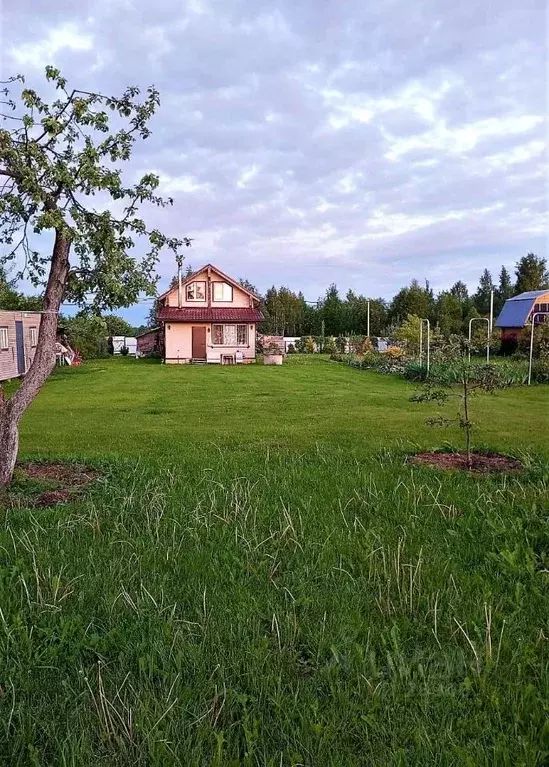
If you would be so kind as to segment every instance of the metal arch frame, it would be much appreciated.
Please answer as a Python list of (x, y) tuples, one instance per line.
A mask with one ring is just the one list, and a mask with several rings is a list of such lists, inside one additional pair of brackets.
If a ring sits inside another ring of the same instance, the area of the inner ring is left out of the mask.
[(486, 354), (487, 364), (490, 360), (490, 337), (491, 335), (490, 322), (489, 318), (481, 317), (477, 317), (469, 320), (468, 350), (468, 360), (470, 363), (471, 357), (471, 351), (472, 329), (472, 323), (476, 321), (487, 322), (487, 337)]
[(533, 343), (534, 339), (535, 319), (538, 316), (549, 316), (549, 312), (535, 312), (532, 316), (531, 326), (530, 343), (529, 363), (528, 382), (528, 386), (532, 385), (531, 384), (531, 380), (533, 363)]
[(419, 347), (420, 345), (419, 358), (420, 364), (422, 364), (423, 358), (423, 326), (425, 322), (427, 329), (427, 345), (426, 364), (427, 374), (429, 374), (430, 368), (430, 322), (428, 318), (420, 318), (420, 338)]

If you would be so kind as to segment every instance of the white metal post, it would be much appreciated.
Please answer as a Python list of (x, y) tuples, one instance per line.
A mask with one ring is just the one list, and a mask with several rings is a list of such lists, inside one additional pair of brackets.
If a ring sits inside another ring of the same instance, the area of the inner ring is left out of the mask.
[(427, 318), (423, 320), (426, 324), (427, 328), (427, 353), (426, 357), (427, 365), (427, 375), (429, 375), (430, 367), (430, 322)]
[(370, 302), (368, 299), (367, 304), (367, 336), (369, 339), (370, 335)]
[(472, 329), (472, 323), (476, 321), (484, 322), (485, 320), (487, 323), (487, 332), (488, 330), (487, 339), (487, 363), (489, 363), (490, 353), (490, 319), (483, 317), (481, 318), (471, 318), (469, 322), (468, 350), (468, 360), (470, 363), (471, 357), (471, 351)]
[(494, 290), (491, 290), (490, 295), (490, 309), (489, 330), (490, 334), (492, 334), (493, 330), (493, 325), (494, 303)]
[(531, 381), (533, 361), (533, 343), (534, 339), (535, 319), (538, 316), (549, 316), (549, 312), (535, 312), (532, 316), (531, 328), (530, 343), (529, 365), (528, 380), (528, 385), (531, 386)]
[(430, 323), (429, 319), (425, 318), (420, 318), (420, 364), (422, 364), (423, 356), (423, 324), (426, 323), (427, 333), (426, 361), (427, 374), (429, 374), (430, 366)]
[(182, 308), (182, 265), (181, 258), (177, 258), (178, 274), (178, 308)]

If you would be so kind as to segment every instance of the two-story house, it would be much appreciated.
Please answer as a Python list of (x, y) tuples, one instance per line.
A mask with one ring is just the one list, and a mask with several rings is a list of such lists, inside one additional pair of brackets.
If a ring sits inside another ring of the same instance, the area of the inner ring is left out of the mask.
[(164, 361), (169, 364), (200, 362), (208, 363), (253, 362), (256, 357), (256, 327), (263, 317), (259, 309), (260, 298), (211, 264), (207, 264), (159, 297), (160, 307), (156, 317), (163, 327)]

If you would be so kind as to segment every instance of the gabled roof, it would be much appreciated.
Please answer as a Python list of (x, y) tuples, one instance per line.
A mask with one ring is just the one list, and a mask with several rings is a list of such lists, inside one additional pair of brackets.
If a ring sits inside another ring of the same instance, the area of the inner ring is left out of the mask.
[[(240, 284), (240, 283), (224, 273), (218, 268), (210, 263), (208, 263), (192, 273), (187, 277), (183, 278), (181, 284), (183, 286), (192, 281), (201, 273), (205, 271), (209, 268), (223, 278), (227, 282), (255, 299), (255, 300), (260, 301), (260, 297)], [(177, 284), (175, 287), (171, 287), (159, 296), (158, 299), (161, 299), (178, 288)]]
[(545, 295), (549, 295), (549, 290), (530, 291), (524, 292), (506, 300), (506, 301), (495, 323), (496, 327), (511, 328), (519, 328), (525, 326), (529, 316), (537, 299)]
[(162, 307), (157, 314), (157, 318), (162, 321), (183, 322), (223, 322), (246, 323), (255, 323), (260, 322), (264, 319), (262, 313), (256, 309), (252, 308), (217, 307), (213, 308), (203, 307)]
[(530, 291), (524, 292), (506, 300), (510, 301), (533, 300), (546, 294), (549, 294), (549, 288), (542, 290)]

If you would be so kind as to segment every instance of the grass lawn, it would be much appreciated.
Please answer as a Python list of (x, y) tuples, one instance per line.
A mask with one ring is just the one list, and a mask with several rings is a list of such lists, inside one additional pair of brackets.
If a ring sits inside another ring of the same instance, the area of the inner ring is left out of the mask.
[(520, 477), (475, 477), (404, 465), (405, 453), (461, 441), (458, 432), (434, 430), (423, 424), (434, 408), (408, 402), (414, 387), (396, 377), (356, 370), (317, 358), (294, 358), (282, 367), (173, 367), (132, 360), (97, 361), (76, 369), (57, 369), (23, 421), (20, 448), (24, 457), (79, 458), (104, 467), (104, 474), (85, 501), (47, 510), (0, 511), (0, 763), (8, 765), (243, 765), (331, 765), (544, 765), (549, 761), (549, 440), (549, 387), (517, 388), (473, 401), (474, 418), (481, 423), (476, 444), (521, 456), (528, 468)]

